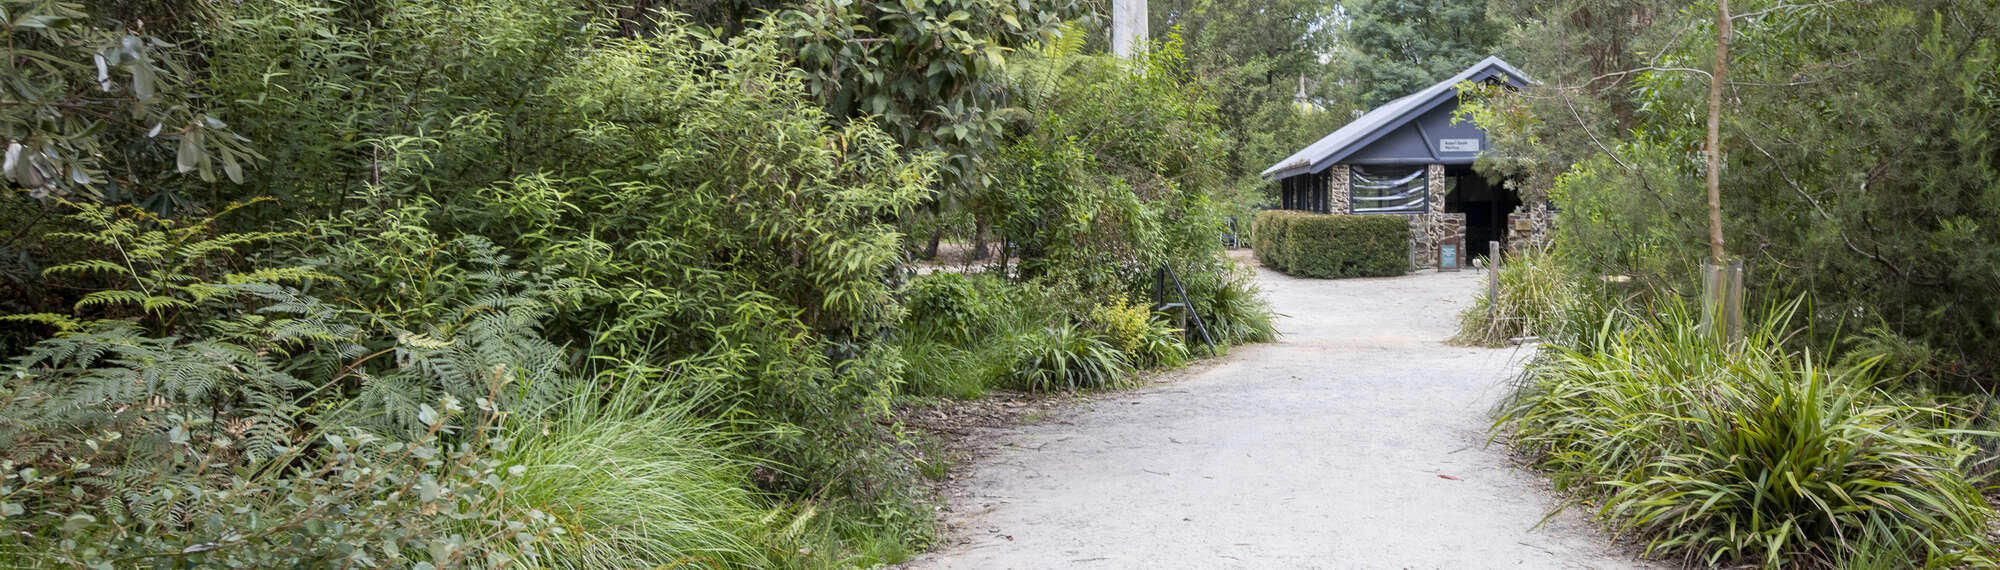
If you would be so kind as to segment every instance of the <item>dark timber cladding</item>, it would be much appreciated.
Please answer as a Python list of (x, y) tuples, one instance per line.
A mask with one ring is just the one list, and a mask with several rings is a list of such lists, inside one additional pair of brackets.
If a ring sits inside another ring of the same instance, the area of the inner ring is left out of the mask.
[[(1485, 253), (1486, 240), (1504, 240), (1512, 217), (1519, 217), (1538, 234), (1547, 227), (1547, 204), (1522, 205), (1512, 191), (1488, 183), (1469, 168), (1488, 145), (1488, 135), (1468, 121), (1455, 120), (1460, 85), (1467, 82), (1519, 86), (1533, 82), (1527, 75), (1496, 57), (1490, 57), (1451, 77), (1370, 111), (1322, 139), (1265, 170), (1262, 176), (1279, 184), (1282, 208), (1326, 213), (1405, 215), (1412, 223), (1412, 260), (1417, 267), (1437, 267), (1442, 257), (1461, 264), (1468, 254)], [(1480, 239), (1468, 244), (1468, 237)]]

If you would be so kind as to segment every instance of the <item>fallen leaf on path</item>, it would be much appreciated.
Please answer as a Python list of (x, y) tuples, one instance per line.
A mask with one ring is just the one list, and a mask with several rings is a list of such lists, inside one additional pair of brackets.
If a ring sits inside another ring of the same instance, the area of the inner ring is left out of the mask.
[(1461, 481), (1462, 479), (1458, 477), (1450, 475), (1444, 474), (1439, 474), (1438, 477), (1442, 479), (1450, 480), (1455, 481)]

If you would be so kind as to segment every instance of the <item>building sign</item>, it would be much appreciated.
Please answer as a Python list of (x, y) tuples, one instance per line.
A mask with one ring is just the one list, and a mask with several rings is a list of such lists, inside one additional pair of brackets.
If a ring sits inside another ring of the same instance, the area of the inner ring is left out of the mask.
[(1472, 138), (1448, 138), (1439, 140), (1440, 152), (1480, 152), (1480, 139)]

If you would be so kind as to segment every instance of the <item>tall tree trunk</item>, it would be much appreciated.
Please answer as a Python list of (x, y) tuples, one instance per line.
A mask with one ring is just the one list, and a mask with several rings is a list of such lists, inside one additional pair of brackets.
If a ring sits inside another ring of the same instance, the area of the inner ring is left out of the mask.
[(937, 260), (939, 253), (941, 238), (944, 232), (942, 221), (944, 209), (943, 196), (939, 195), (931, 201), (930, 207), (934, 221), (939, 221), (938, 226), (929, 239), (923, 258), (927, 260)]
[(971, 253), (970, 260), (979, 261), (986, 260), (989, 256), (987, 235), (989, 224), (984, 218), (975, 216), (974, 248)]
[(1713, 262), (1719, 265), (1725, 261), (1726, 253), (1722, 222), (1720, 191), (1721, 150), (1720, 131), (1722, 101), (1732, 29), (1729, 0), (1718, 0), (1718, 10), (1716, 22), (1717, 32), (1717, 43), (1710, 88), (1707, 128), (1707, 187), (1710, 251)]

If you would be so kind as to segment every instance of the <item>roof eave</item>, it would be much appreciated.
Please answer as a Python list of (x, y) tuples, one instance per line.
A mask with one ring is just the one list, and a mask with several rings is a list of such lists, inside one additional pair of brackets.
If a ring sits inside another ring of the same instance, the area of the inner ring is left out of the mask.
[(1316, 173), (1326, 169), (1435, 109), (1445, 102), (1456, 98), (1459, 94), (1455, 87), (1457, 83), (1484, 81), (1503, 74), (1530, 84), (1540, 84), (1498, 57), (1490, 57), (1471, 67), (1479, 71), (1453, 82), (1453, 86), (1401, 114), (1396, 120), (1386, 122), (1351, 142), (1330, 153), (1326, 157), (1308, 164), (1268, 169), (1264, 175), (1265, 180), (1281, 179), (1303, 173)]

